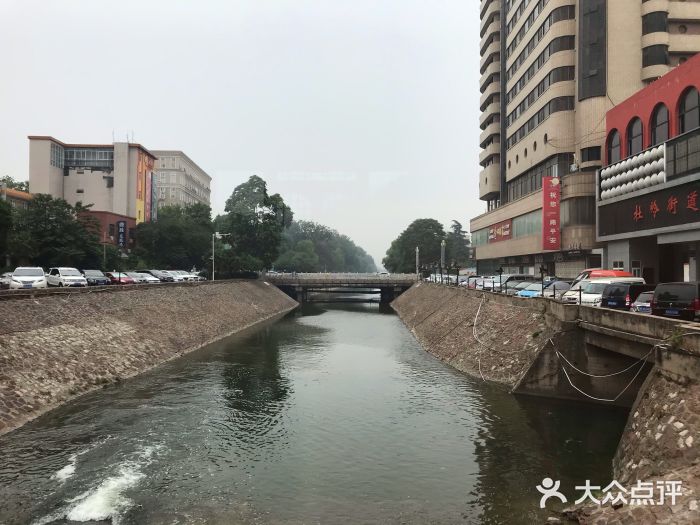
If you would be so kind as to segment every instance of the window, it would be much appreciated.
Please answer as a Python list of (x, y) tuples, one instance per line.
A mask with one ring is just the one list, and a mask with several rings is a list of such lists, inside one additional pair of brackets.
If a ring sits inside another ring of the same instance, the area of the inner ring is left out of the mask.
[(634, 277), (642, 277), (642, 274), (641, 261), (636, 260), (632, 260), (631, 263), (631, 267), (632, 273)]
[(643, 128), (641, 120), (638, 118), (634, 118), (627, 127), (627, 156), (635, 155), (643, 150)]
[(642, 17), (642, 34), (647, 34), (657, 32), (668, 32), (668, 13), (664, 11), (658, 11), (647, 14)]
[(108, 234), (110, 237), (114, 237), (115, 235), (115, 224), (109, 224), (108, 229)]
[(579, 3), (579, 38), (578, 49), (579, 71), (578, 81), (579, 101), (597, 96), (604, 96), (606, 92), (607, 45), (606, 38), (607, 17), (606, 12), (606, 0), (589, 0)]
[(618, 130), (613, 130), (610, 134), (608, 138), (607, 151), (607, 158), (608, 164), (613, 164), (621, 160), (620, 141), (620, 136)]
[(579, 197), (567, 199), (562, 201), (560, 214), (561, 220), (561, 226), (586, 225), (595, 224), (595, 197), (592, 196), (588, 197)]
[(697, 89), (691, 88), (683, 94), (679, 108), (679, 113), (678, 117), (679, 121), (679, 132), (684, 133), (700, 127), (700, 98)]
[(590, 147), (581, 149), (581, 158), (582, 162), (586, 162), (599, 161), (601, 160), (601, 149), (598, 145), (597, 147)]
[(643, 67), (647, 67), (655, 65), (665, 65), (669, 64), (669, 60), (668, 45), (654, 45), (643, 48), (642, 53), (642, 63)]
[(624, 261), (613, 261), (612, 268), (613, 266), (613, 270), (624, 271)]
[(667, 107), (663, 104), (661, 104), (656, 107), (652, 116), (651, 125), (651, 146), (663, 143), (669, 139), (669, 115)]

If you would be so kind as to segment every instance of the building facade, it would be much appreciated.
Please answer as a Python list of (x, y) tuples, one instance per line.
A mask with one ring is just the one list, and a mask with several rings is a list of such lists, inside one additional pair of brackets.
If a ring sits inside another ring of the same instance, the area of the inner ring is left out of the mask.
[(486, 204), (486, 212), (471, 220), (472, 241), (476, 249), (478, 272), (492, 275), (499, 267), (508, 272), (537, 273), (542, 265), (548, 273), (573, 278), (582, 268), (602, 265), (602, 253), (596, 238), (596, 172), (603, 164), (607, 111), (700, 50), (700, 2), (665, 0), (481, 0), (480, 158), (479, 196)]
[(132, 233), (137, 224), (156, 219), (156, 204), (153, 198), (155, 192), (154, 175), (155, 155), (139, 144), (127, 143), (116, 143), (104, 145), (88, 144), (67, 144), (49, 136), (29, 136), (30, 148), (29, 175), (29, 188), (32, 193), (41, 193), (64, 199), (71, 205), (91, 205), (91, 212), (101, 225), (101, 241), (127, 249), (132, 245)]
[(604, 262), (607, 267), (627, 270), (652, 282), (700, 280), (700, 56), (699, 54), (610, 110), (606, 118), (605, 167), (598, 172), (597, 197), (597, 240), (604, 244)]
[(181, 151), (158, 150), (153, 152), (158, 157), (155, 168), (158, 189), (157, 198), (158, 206), (175, 205), (184, 206), (199, 203), (210, 206), (211, 177), (186, 155)]
[(27, 209), (32, 198), (32, 194), (14, 189), (5, 187), (0, 184), (0, 200), (6, 201), (13, 209)]

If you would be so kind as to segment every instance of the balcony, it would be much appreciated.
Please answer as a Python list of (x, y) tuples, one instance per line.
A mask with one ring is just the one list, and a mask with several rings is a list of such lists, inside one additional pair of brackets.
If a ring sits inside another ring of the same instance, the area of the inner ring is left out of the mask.
[(479, 164), (483, 166), (488, 161), (492, 158), (500, 155), (500, 142), (493, 142), (483, 148), (479, 155)]
[(500, 56), (501, 46), (500, 40), (494, 40), (488, 45), (484, 51), (481, 56), (480, 63), (480, 72), (482, 75), (487, 66), (493, 62), (497, 62), (500, 63)]
[(500, 132), (501, 128), (500, 125), (500, 121), (496, 120), (490, 124), (480, 133), (479, 142), (480, 146), (483, 148), (488, 140), (493, 136), (500, 136)]
[(500, 96), (501, 90), (501, 84), (500, 80), (498, 81), (494, 81), (487, 85), (485, 90), (480, 98), (480, 108), (485, 108), (491, 97), (496, 96)]
[(480, 36), (483, 36), (486, 32), (489, 25), (494, 22), (500, 25), (500, 1), (494, 1), (481, 13)]
[(486, 69), (480, 79), (480, 90), (483, 94), (489, 84), (489, 83), (500, 80), (500, 62), (492, 62)]
[(486, 107), (486, 108), (482, 110), (479, 121), (481, 130), (485, 128), (485, 122), (490, 118), (494, 116), (498, 119), (498, 115), (500, 114), (500, 102), (493, 102)]
[(479, 174), (479, 198), (482, 200), (488, 200), (497, 196), (500, 192), (500, 166), (498, 162), (485, 167)]

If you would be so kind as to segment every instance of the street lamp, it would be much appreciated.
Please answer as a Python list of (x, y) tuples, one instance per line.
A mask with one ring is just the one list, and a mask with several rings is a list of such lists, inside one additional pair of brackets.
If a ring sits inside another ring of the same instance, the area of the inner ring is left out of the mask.
[(212, 235), (212, 281), (216, 280), (215, 279), (215, 239), (221, 239), (224, 237), (230, 236), (230, 233), (226, 233), (214, 232)]
[(443, 239), (441, 242), (441, 251), (440, 268), (441, 280), (441, 284), (443, 284), (443, 268), (445, 268), (445, 253), (446, 241)]

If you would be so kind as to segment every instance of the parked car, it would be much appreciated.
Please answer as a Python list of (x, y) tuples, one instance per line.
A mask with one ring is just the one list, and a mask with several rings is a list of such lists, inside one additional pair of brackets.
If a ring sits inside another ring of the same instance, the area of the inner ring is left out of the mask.
[(516, 287), (522, 283), (525, 282), (531, 283), (528, 281), (516, 280), (512, 280), (507, 283), (503, 284), (502, 288), (499, 288), (499, 284), (497, 280), (495, 283), (496, 291), (499, 291), (508, 295), (514, 295)]
[(183, 276), (171, 270), (161, 270), (163, 273), (172, 277), (174, 282), (182, 282), (186, 280)]
[(480, 290), (489, 291), (493, 291), (494, 287), (494, 281), (490, 279), (482, 279), (478, 280), (476, 285), (476, 289)]
[(557, 280), (551, 282), (546, 286), (541, 295), (542, 297), (559, 299), (563, 294), (571, 288), (571, 283), (568, 281)]
[(170, 270), (169, 273), (179, 275), (186, 281), (194, 281), (198, 280), (197, 276), (192, 274), (189, 272), (182, 270)]
[[(561, 297), (562, 301), (569, 304), (579, 304), (579, 300), (583, 305), (594, 306), (598, 306), (605, 286), (599, 286), (609, 284), (615, 282), (623, 282), (641, 284), (645, 284), (645, 280), (640, 277), (610, 277), (604, 278), (585, 279), (573, 284)], [(590, 283), (595, 283), (597, 286), (588, 287)]]
[(590, 268), (584, 270), (576, 277), (572, 283), (572, 287), (576, 285), (583, 280), (591, 280), (601, 278), (626, 277), (634, 277), (630, 272), (619, 270), (612, 270), (597, 268)]
[(155, 284), (162, 282), (158, 278), (148, 273), (143, 272), (139, 272), (133, 271), (135, 272), (125, 272), (139, 282), (147, 284)]
[(10, 289), (22, 289), (47, 288), (48, 286), (44, 270), (40, 267), (17, 267), (12, 273), (10, 284)]
[(100, 270), (83, 270), (82, 273), (85, 278), (87, 282), (88, 286), (96, 286), (107, 285), (111, 284), (111, 280)]
[(600, 306), (613, 309), (618, 309), (629, 310), (632, 304), (642, 292), (655, 290), (655, 285), (646, 284), (626, 283), (616, 282), (606, 286), (602, 294)]
[[(148, 274), (131, 271), (126, 271), (128, 272), (124, 272), (127, 276), (132, 278), (136, 284), (141, 284), (141, 283), (145, 284), (149, 282), (149, 279), (145, 276), (150, 274)], [(154, 277), (150, 276), (154, 279), (156, 279)]]
[(112, 284), (122, 285), (131, 284), (136, 284), (133, 278), (122, 272), (118, 272), (106, 272), (106, 275), (110, 280)]
[(651, 303), (653, 299), (654, 295), (653, 291), (641, 292), (636, 299), (632, 304), (630, 310), (633, 312), (651, 314)]
[(0, 276), (0, 289), (9, 289), (11, 280), (12, 278), (12, 272), (6, 272), (1, 275)]
[[(518, 293), (523, 290), (530, 286), (534, 282), (530, 281), (522, 281), (515, 285), (509, 283), (507, 290), (507, 295), (517, 296)], [(505, 292), (505, 287), (504, 290)]]
[(47, 280), (48, 286), (63, 287), (84, 287), (88, 286), (88, 283), (84, 276), (75, 268), (67, 267), (53, 267), (55, 268), (50, 268), (46, 278)]
[(542, 283), (538, 282), (532, 282), (522, 289), (517, 292), (517, 296), (520, 297), (530, 298), (535, 297), (541, 297), (544, 290), (547, 286), (547, 284), (543, 285)]
[(176, 280), (172, 276), (166, 273), (159, 270), (136, 270), (137, 272), (142, 273), (146, 273), (151, 275), (157, 278), (162, 282), (173, 282)]
[(700, 283), (696, 282), (682, 282), (662, 283), (657, 285), (651, 305), (651, 310), (653, 315), (693, 321), (700, 315), (700, 293), (699, 289)]

